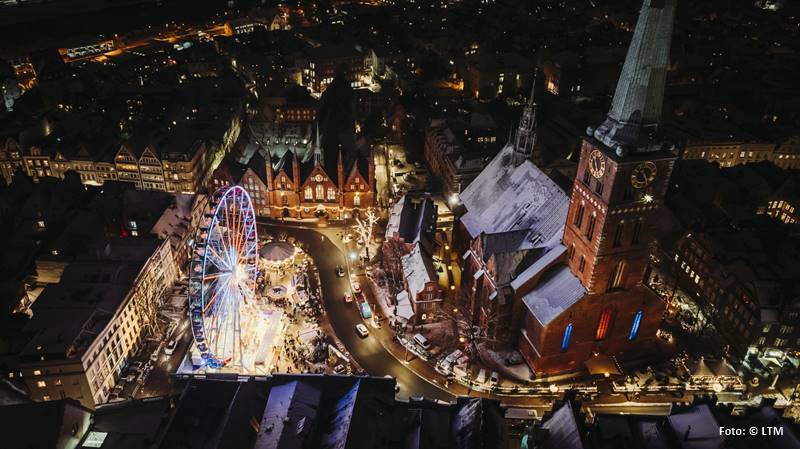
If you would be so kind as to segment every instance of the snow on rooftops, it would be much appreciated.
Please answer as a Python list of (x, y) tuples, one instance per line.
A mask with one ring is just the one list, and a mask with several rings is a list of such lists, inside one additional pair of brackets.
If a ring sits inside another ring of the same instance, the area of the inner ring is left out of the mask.
[(536, 247), (537, 243), (530, 241), (547, 242), (560, 233), (566, 220), (569, 200), (565, 192), (534, 164), (527, 160), (515, 167), (512, 159), (513, 145), (507, 145), (463, 192), (460, 198), (468, 211), (461, 219), (473, 239), (482, 233), (491, 234), (530, 229), (529, 237), (520, 249)]
[(572, 408), (570, 401), (566, 401), (546, 422), (542, 424), (542, 428), (548, 430), (548, 437), (541, 445), (537, 445), (536, 448), (549, 449), (583, 449), (584, 447), (580, 434), (581, 434), (579, 426), (575, 418), (575, 414)]
[(511, 281), (511, 287), (516, 291), (520, 289), (525, 283), (539, 273), (553, 262), (566, 251), (566, 247), (562, 244), (559, 243), (544, 254), (515, 278), (515, 279)]
[(531, 291), (522, 297), (524, 303), (531, 312), (542, 325), (546, 325), (579, 300), (586, 292), (580, 281), (569, 269), (566, 265), (558, 265)]
[(427, 282), (437, 282), (437, 277), (427, 255), (423, 255), (419, 244), (416, 244), (408, 255), (403, 256), (401, 260), (404, 276), (407, 282), (413, 298), (423, 291)]
[(400, 227), (400, 223), (402, 214), (404, 207), (406, 197), (404, 194), (399, 200), (392, 208), (389, 219), (387, 225), (385, 235), (386, 240), (390, 239), (397, 233), (399, 233)]

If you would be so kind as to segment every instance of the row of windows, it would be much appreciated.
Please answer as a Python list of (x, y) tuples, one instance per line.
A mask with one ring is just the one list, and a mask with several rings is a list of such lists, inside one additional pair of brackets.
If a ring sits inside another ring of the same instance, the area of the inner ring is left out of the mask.
[[(606, 309), (601, 314), (596, 330), (596, 335), (595, 339), (599, 341), (605, 339), (609, 330), (613, 313), (611, 309)], [(628, 334), (628, 340), (631, 341), (635, 340), (637, 336), (643, 316), (643, 311), (639, 310), (635, 315)], [(571, 321), (565, 328), (562, 339), (561, 346), (561, 351), (566, 352), (569, 346), (574, 325)]]

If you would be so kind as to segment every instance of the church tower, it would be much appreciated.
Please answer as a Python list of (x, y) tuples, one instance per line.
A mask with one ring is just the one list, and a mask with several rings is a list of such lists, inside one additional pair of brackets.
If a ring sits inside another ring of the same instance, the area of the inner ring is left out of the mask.
[(641, 288), (649, 253), (648, 245), (653, 241), (675, 159), (658, 130), (666, 77), (676, 0), (644, 0), (633, 36), (616, 89), (610, 110), (604, 122), (595, 129), (589, 128), (582, 143), (577, 172), (572, 191), (563, 240), (567, 250), (568, 265), (573, 274), (578, 277), (590, 296), (618, 291), (635, 291)]

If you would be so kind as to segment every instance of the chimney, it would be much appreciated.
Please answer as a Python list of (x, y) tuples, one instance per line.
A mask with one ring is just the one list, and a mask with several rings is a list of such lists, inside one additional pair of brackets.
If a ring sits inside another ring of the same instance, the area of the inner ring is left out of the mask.
[(272, 157), (270, 152), (268, 150), (267, 155), (265, 162), (266, 166), (267, 186), (268, 193), (273, 190), (273, 169), (271, 163)]
[(294, 187), (295, 192), (300, 192), (300, 187), (301, 181), (299, 178), (300, 176), (299, 161), (296, 153), (292, 153), (292, 172)]

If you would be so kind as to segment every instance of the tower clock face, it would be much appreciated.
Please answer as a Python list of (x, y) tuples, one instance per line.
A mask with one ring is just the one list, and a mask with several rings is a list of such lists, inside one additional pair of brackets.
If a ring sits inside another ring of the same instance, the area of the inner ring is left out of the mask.
[(650, 161), (646, 161), (641, 163), (635, 167), (631, 175), (631, 183), (634, 188), (640, 189), (650, 185), (656, 177), (657, 173), (657, 169), (656, 164)]
[(595, 150), (590, 153), (589, 157), (588, 166), (590, 172), (593, 177), (598, 178), (602, 177), (605, 171), (605, 158), (599, 150)]

